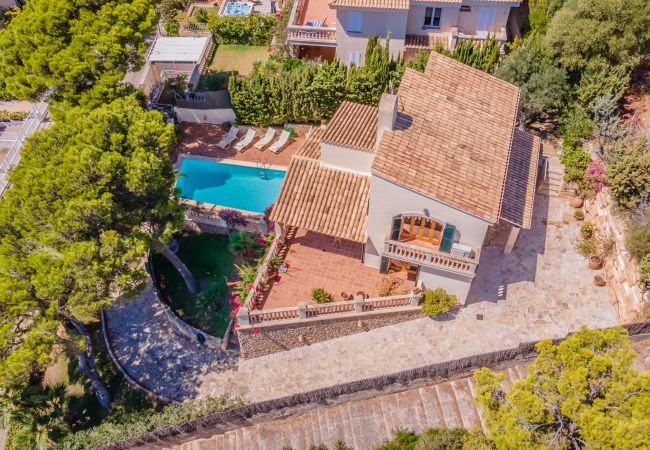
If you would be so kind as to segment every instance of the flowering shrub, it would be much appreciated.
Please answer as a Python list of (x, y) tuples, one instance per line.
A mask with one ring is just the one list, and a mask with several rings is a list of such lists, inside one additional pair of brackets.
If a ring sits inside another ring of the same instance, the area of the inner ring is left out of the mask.
[(246, 220), (240, 211), (232, 209), (225, 209), (219, 212), (219, 217), (224, 220), (229, 228), (233, 228), (238, 225), (246, 225)]
[(600, 192), (606, 184), (606, 179), (604, 167), (600, 161), (592, 160), (589, 164), (586, 170), (586, 178), (590, 185), (596, 192)]
[(271, 213), (274, 207), (274, 204), (270, 204), (264, 211), (264, 217), (265, 221), (268, 221)]

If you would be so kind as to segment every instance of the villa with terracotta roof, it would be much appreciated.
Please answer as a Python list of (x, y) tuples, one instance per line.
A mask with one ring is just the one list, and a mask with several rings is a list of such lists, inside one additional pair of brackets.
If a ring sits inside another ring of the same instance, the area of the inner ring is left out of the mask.
[(334, 242), (360, 245), (363, 265), (381, 273), (406, 272), (420, 286), (444, 289), (464, 302), (476, 271), (482, 246), (489, 228), (505, 222), (512, 230), (503, 252), (511, 251), (520, 228), (530, 228), (540, 152), (540, 139), (517, 127), (520, 91), (517, 87), (433, 51), (424, 74), (407, 68), (396, 95), (383, 94), (378, 108), (344, 101), (326, 128), (317, 129), (293, 157), (271, 218), (286, 227), (294, 227), (325, 236)]
[(362, 65), (368, 37), (375, 35), (384, 39), (390, 34), (392, 55), (402, 54), (407, 58), (419, 50), (433, 49), (438, 43), (451, 51), (461, 39), (472, 39), (479, 43), (490, 35), (500, 41), (502, 49), (508, 38), (508, 25), (511, 8), (520, 6), (521, 0), (460, 0), (438, 1), (404, 0), (295, 0), (288, 27), (288, 44), (295, 55), (303, 57), (322, 57), (328, 59), (336, 58), (347, 64)]

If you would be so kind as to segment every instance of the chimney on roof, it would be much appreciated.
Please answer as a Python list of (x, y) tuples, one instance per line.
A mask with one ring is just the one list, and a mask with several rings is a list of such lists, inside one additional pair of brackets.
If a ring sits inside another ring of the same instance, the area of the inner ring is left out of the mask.
[(397, 95), (385, 93), (381, 96), (378, 108), (378, 115), (377, 132), (375, 144), (376, 149), (379, 145), (382, 136), (385, 131), (394, 130), (397, 117), (397, 103), (398, 99)]

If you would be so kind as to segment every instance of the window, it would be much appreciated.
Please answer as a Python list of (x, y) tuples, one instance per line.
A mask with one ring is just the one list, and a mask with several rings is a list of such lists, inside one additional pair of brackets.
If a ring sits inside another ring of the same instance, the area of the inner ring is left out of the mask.
[(348, 52), (347, 53), (347, 64), (348, 68), (352, 65), (359, 67), (360, 63), (360, 52), (358, 51), (350, 51)]
[(479, 15), (477, 23), (477, 37), (486, 37), (492, 30), (494, 24), (496, 13), (496, 8), (492, 7), (480, 7), (479, 10)]
[(425, 12), (424, 27), (427, 28), (440, 28), (440, 25), (442, 9), (440, 8), (427, 7)]
[(469, 5), (463, 5), (461, 6), (460, 7), (460, 11), (463, 12), (471, 12), (471, 6)]
[(352, 12), (348, 12), (347, 19), (347, 32), (352, 33), (360, 33), (362, 30), (362, 19), (363, 17), (361, 12), (356, 12), (350, 11)]

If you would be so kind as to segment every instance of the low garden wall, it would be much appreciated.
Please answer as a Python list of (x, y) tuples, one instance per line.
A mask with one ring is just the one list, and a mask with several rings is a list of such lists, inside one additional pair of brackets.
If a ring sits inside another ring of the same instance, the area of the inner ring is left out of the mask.
[(156, 299), (160, 304), (162, 308), (166, 319), (180, 335), (190, 340), (215, 350), (222, 350), (223, 344), (223, 339), (218, 338), (211, 335), (188, 324), (178, 317), (167, 303), (162, 298), (157, 282), (151, 259), (149, 257), (148, 265), (149, 273), (152, 279)]
[(409, 311), (392, 311), (372, 313), (366, 313), (362, 316), (354, 316), (324, 319), (302, 324), (296, 321), (288, 324), (269, 325), (257, 328), (238, 329), (237, 333), (240, 346), (241, 358), (248, 359), (258, 357), (340, 337), (363, 332), (398, 323), (425, 317), (418, 307)]
[(586, 199), (585, 204), (586, 220), (591, 221), (596, 227), (598, 235), (604, 239), (610, 239), (613, 247), (609, 252), (609, 256), (604, 258), (604, 270), (607, 276), (608, 287), (611, 297), (615, 299), (620, 319), (624, 323), (629, 323), (639, 319), (638, 313), (644, 301), (650, 301), (650, 292), (643, 289), (639, 281), (639, 271), (636, 263), (626, 250), (625, 243), (624, 226), (623, 221), (612, 213), (612, 201), (606, 188), (592, 199)]

